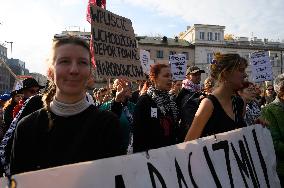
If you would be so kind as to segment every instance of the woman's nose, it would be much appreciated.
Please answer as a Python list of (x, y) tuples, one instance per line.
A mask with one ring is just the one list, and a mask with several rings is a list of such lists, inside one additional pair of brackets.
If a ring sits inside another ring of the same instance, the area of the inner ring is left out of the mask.
[(73, 73), (78, 73), (78, 67), (77, 62), (73, 61), (71, 64), (70, 72)]

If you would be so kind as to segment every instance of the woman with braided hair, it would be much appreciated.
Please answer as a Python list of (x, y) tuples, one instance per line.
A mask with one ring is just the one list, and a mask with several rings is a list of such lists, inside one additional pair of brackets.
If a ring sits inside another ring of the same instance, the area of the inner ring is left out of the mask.
[(241, 57), (237, 54), (223, 54), (217, 53), (211, 65), (211, 76), (216, 82), (215, 88), (212, 93), (202, 100), (196, 113), (193, 121), (188, 131), (186, 136), (185, 141), (193, 140), (198, 138), (215, 134), (225, 132), (246, 126), (243, 116), (245, 112), (244, 104), (243, 100), (239, 97), (235, 96), (237, 90), (243, 87), (245, 83), (245, 79), (247, 76), (245, 72), (247, 65), (247, 60)]
[(48, 76), (50, 80), (48, 91), (43, 97), (43, 108), (23, 118), (18, 124), (15, 134), (11, 157), (11, 174), (13, 174), (79, 162), (93, 160), (120, 155), (125, 153), (121, 146), (121, 129), (118, 118), (110, 112), (100, 112), (95, 106), (90, 104), (86, 99), (86, 86), (91, 73), (91, 57), (88, 43), (83, 38), (67, 35), (56, 35), (53, 41), (52, 52), (49, 59)]

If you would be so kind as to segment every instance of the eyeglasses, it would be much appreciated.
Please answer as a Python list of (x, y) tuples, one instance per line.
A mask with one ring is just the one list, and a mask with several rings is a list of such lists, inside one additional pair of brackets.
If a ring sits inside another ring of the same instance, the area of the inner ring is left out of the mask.
[(274, 89), (270, 88), (272, 89), (266, 89), (269, 91), (274, 91)]

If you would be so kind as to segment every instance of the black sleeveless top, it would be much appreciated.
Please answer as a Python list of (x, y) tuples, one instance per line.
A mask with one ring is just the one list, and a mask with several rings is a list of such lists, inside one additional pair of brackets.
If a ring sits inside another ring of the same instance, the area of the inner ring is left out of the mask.
[(205, 126), (201, 135), (201, 137), (212, 135), (216, 134), (233, 130), (239, 128), (241, 128), (246, 126), (246, 124), (242, 116), (244, 102), (243, 101), (240, 97), (232, 97), (233, 108), (235, 116), (235, 120), (231, 119), (225, 112), (217, 98), (213, 95), (210, 95), (206, 97), (212, 101), (214, 108), (211, 116)]

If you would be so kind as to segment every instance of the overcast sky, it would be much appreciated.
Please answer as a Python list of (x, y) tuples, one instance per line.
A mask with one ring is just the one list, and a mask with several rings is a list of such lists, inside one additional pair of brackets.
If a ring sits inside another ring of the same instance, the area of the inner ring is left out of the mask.
[[(186, 30), (186, 26), (191, 26), (194, 24), (209, 24), (226, 26), (225, 32), (238, 36), (265, 38), (275, 41), (282, 41), (284, 37), (284, 0), (179, 0), (107, 0), (107, 9), (114, 13), (128, 18), (132, 20), (135, 33), (139, 35), (164, 35), (169, 37), (173, 37), (179, 33)], [(37, 72), (45, 74), (46, 70), (45, 61), (49, 54), (52, 36), (56, 33), (60, 33), (64, 30), (90, 30), (90, 26), (86, 19), (86, 14), (87, 0), (0, 0), (0, 43), (13, 42), (13, 52), (11, 57), (10, 48), (10, 44), (6, 44), (8, 51), (8, 57), (18, 58), (26, 62), (26, 67), (32, 72)]]

